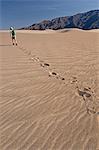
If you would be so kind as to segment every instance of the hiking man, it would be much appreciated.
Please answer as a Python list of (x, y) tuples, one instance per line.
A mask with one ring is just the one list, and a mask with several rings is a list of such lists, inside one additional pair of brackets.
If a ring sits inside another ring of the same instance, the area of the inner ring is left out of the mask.
[(16, 34), (16, 33), (13, 27), (10, 27), (10, 34), (12, 39), (12, 43), (13, 45), (16, 44), (17, 46)]

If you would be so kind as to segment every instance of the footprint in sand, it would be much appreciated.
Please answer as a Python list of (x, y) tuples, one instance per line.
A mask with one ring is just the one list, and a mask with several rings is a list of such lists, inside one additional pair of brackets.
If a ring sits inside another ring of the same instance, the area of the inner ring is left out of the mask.
[(61, 80), (65, 80), (65, 78), (64, 77), (60, 77)]
[(77, 86), (76, 87), (78, 95), (83, 97), (84, 101), (86, 97), (87, 98), (88, 98), (92, 96), (90, 92), (87, 90), (86, 92), (85, 87), (83, 90), (81, 89)]
[(65, 78), (60, 76), (58, 76), (57, 79), (61, 80), (65, 80)]
[(97, 113), (94, 107), (90, 108), (87, 108), (87, 113), (90, 114), (91, 113), (92, 114), (96, 114)]
[(58, 76), (58, 73), (51, 71), (49, 71), (49, 76)]
[(78, 78), (73, 76), (70, 82), (72, 84), (77, 83), (78, 80), (76, 79)]
[(84, 91), (77, 86), (76, 85), (77, 94), (78, 96), (82, 96), (83, 97), (85, 93), (85, 91)]
[(63, 80), (65, 80), (65, 78), (60, 76), (58, 73), (51, 71), (49, 71), (49, 76), (54, 76), (58, 79)]
[(95, 92), (89, 87), (86, 88), (85, 86), (84, 91), (90, 92), (93, 93)]
[(86, 109), (88, 114), (91, 114), (89, 113), (94, 114), (96, 113), (96, 111), (94, 106), (94, 102), (92, 97), (92, 93), (90, 91), (91, 87), (90, 89), (88, 88), (83, 88), (83, 90), (81, 89), (77, 86), (76, 88), (78, 96), (82, 96), (83, 100), (84, 100)]
[(51, 66), (47, 63), (44, 63), (44, 66)]
[(46, 67), (44, 66), (48, 67), (51, 66), (47, 63), (40, 63), (41, 67)]
[(39, 62), (40, 61), (39, 57), (38, 57), (34, 58), (35, 63), (36, 62)]
[(44, 67), (44, 64), (42, 63), (39, 64), (41, 65), (39, 66)]

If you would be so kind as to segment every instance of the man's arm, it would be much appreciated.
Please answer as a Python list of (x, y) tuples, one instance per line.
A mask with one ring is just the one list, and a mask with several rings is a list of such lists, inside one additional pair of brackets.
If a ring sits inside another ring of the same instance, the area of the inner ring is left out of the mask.
[(10, 37), (12, 37), (12, 31), (10, 31)]

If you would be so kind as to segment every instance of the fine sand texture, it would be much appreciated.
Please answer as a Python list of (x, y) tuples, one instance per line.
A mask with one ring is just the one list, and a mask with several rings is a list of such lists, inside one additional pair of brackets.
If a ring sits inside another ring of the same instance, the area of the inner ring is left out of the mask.
[(95, 31), (91, 32), (87, 31), (76, 30), (72, 30), (49, 31), (18, 31), (17, 36), (18, 46), (12, 46), (9, 32), (0, 32), (0, 150), (99, 150), (99, 43), (99, 32)]

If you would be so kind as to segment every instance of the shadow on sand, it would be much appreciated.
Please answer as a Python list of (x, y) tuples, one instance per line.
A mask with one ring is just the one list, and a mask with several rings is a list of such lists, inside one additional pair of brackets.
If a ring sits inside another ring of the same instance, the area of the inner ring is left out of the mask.
[(0, 44), (1, 48), (3, 46), (13, 46), (10, 44), (6, 44), (4, 45), (3, 43), (1, 46)]
[(59, 33), (65, 33), (71, 31), (70, 29), (64, 29), (59, 31), (61, 32)]

